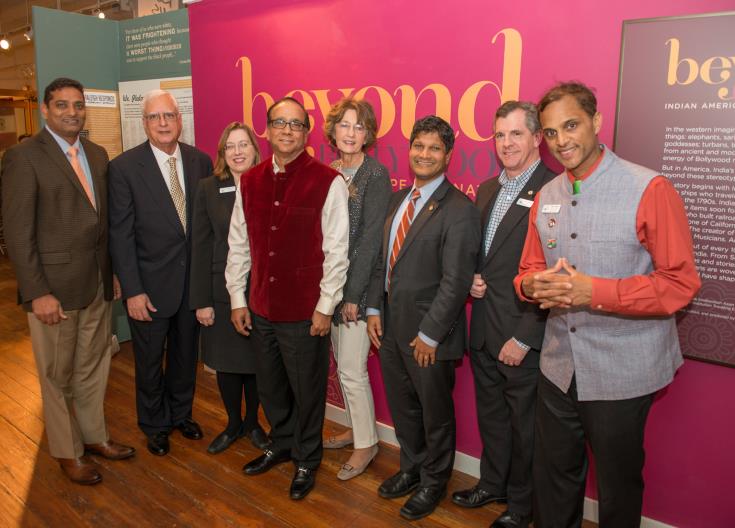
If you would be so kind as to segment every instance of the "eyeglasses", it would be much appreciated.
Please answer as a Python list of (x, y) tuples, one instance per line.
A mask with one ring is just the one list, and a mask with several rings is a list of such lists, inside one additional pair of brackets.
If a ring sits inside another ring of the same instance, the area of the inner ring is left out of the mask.
[(345, 120), (341, 122), (336, 125), (342, 130), (346, 132), (353, 128), (355, 133), (361, 134), (366, 132), (366, 126), (360, 123), (357, 123), (353, 125)]
[(234, 143), (226, 143), (223, 149), (227, 152), (231, 152), (236, 150), (243, 151), (248, 147), (252, 145), (251, 144), (245, 141), (243, 141), (236, 144)]
[(268, 121), (268, 124), (274, 128), (279, 129), (284, 129), (288, 125), (292, 131), (302, 131), (308, 128), (306, 124), (302, 122), (297, 120), (287, 121), (283, 119), (278, 118), (273, 120)]
[(159, 121), (162, 117), (166, 122), (170, 122), (176, 119), (179, 113), (171, 112), (164, 112), (160, 113), (145, 114), (143, 117), (149, 122), (154, 122)]

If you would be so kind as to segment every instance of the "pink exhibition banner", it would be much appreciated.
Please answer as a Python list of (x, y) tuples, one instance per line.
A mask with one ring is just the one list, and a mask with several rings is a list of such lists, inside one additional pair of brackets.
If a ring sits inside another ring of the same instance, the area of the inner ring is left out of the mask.
[[(447, 177), (473, 200), (478, 184), (500, 173), (492, 139), (493, 114), (501, 102), (511, 99), (538, 100), (545, 90), (560, 80), (578, 79), (596, 89), (603, 120), (602, 141), (612, 144), (622, 22), (626, 19), (685, 14), (733, 9), (733, 0), (671, 0), (600, 2), (572, 0), (558, 4), (540, 1), (498, 2), (475, 0), (414, 2), (403, 0), (364, 2), (353, 0), (272, 0), (265, 2), (237, 0), (204, 0), (189, 7), (194, 109), (197, 145), (214, 157), (220, 132), (230, 121), (241, 120), (253, 126), (259, 137), (264, 138), (267, 105), (286, 94), (303, 101), (314, 124), (307, 147), (313, 156), (328, 163), (335, 158), (321, 132), (328, 108), (347, 94), (369, 100), (377, 111), (379, 143), (371, 153), (389, 169), (395, 190), (412, 184), (407, 158), (409, 133), (416, 118), (435, 113), (450, 122), (458, 136)], [(673, 524), (722, 526), (727, 517), (723, 503), (702, 513), (702, 504), (677, 503), (667, 485), (672, 473), (667, 461), (657, 459), (656, 442), (669, 442), (671, 418), (688, 420), (686, 413), (665, 403), (682, 400), (664, 393), (652, 410), (647, 441), (646, 494), (644, 514)], [(467, 357), (457, 369), (455, 400), (458, 427), (457, 450), (478, 458), (482, 449), (477, 429), (472, 375)], [(732, 373), (710, 376), (712, 365), (688, 365), (668, 392), (700, 390), (708, 379), (720, 380), (711, 401), (723, 402), (727, 383), (735, 382)], [(368, 360), (379, 422), (391, 424), (376, 356)], [(707, 468), (710, 487), (729, 484), (716, 465)], [(694, 502), (713, 500), (697, 482), (689, 484)], [(332, 403), (341, 404), (339, 385), (332, 371), (328, 396)], [(712, 432), (718, 436), (735, 434), (732, 423)], [(265, 140), (260, 140), (261, 151), (269, 153)], [(703, 395), (700, 405), (707, 405), (709, 396)]]

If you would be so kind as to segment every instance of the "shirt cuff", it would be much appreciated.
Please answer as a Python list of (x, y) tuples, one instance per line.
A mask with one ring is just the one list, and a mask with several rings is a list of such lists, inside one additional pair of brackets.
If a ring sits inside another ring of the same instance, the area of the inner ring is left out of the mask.
[(339, 301), (335, 302), (332, 298), (321, 295), (315, 309), (319, 313), (330, 316), (334, 313), (334, 310)]
[(418, 336), (423, 342), (433, 348), (437, 347), (439, 343), (436, 341), (432, 339), (425, 334), (423, 332), (419, 331)]
[(528, 345), (527, 345), (516, 338), (514, 337), (512, 337), (512, 339), (520, 348), (524, 350), (524, 352), (528, 352), (529, 351), (531, 347)]
[(371, 308), (370, 307), (366, 308), (366, 315), (369, 316), (380, 316), (380, 310), (375, 308)]
[(247, 305), (244, 292), (238, 292), (238, 293), (230, 295), (230, 299), (231, 309), (247, 308)]
[(592, 291), (590, 305), (591, 309), (600, 311), (615, 312), (620, 303), (618, 295), (617, 286), (619, 279), (609, 279), (594, 277), (592, 279)]

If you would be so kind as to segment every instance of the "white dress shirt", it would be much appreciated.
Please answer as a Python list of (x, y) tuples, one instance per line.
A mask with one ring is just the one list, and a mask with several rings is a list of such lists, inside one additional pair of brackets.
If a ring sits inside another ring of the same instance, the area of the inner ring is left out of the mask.
[(175, 153), (169, 154), (150, 144), (152, 151), (160, 169), (169, 192), (171, 191), (170, 174), (170, 170), (168, 160), (172, 157), (176, 157), (176, 166), (177, 174), (181, 188), (184, 192), (184, 196), (186, 196), (186, 189), (183, 164), (181, 158), (181, 154), (179, 146), (177, 142)]

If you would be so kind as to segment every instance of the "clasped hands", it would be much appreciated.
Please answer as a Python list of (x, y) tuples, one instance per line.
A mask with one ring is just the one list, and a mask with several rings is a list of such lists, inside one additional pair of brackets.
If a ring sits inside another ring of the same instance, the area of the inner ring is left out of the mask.
[(542, 309), (557, 308), (569, 308), (573, 306), (583, 306), (591, 304), (592, 292), (592, 277), (578, 271), (569, 263), (567, 259), (562, 257), (558, 259), (554, 266), (541, 272), (526, 275), (521, 284), (524, 295), (528, 298), (537, 301)]

